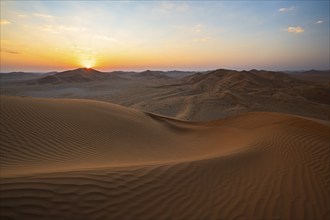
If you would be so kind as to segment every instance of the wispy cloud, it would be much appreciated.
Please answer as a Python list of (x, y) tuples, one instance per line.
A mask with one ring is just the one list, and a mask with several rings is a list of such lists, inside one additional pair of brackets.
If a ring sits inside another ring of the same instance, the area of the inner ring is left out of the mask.
[(188, 9), (188, 5), (184, 3), (167, 2), (162, 2), (161, 4), (161, 8), (165, 10), (174, 10), (178, 12), (182, 12), (187, 10)]
[(109, 41), (117, 42), (118, 40), (117, 39), (106, 36), (100, 35), (94, 35), (94, 37), (95, 37), (102, 40)]
[(283, 13), (288, 12), (295, 10), (294, 6), (290, 6), (292, 7), (282, 8), (281, 7), (278, 11)]
[(184, 12), (189, 10), (189, 6), (185, 3), (181, 4), (176, 6), (176, 11), (179, 12)]
[(7, 25), (11, 23), (9, 21), (4, 19), (0, 19), (0, 25)]
[(324, 22), (321, 20), (319, 20), (315, 23), (318, 24), (322, 24)]
[(202, 37), (200, 38), (194, 38), (193, 41), (196, 42), (200, 42), (204, 43), (209, 41), (210, 39), (210, 37)]
[(20, 52), (12, 50), (2, 48), (0, 51), (5, 53), (16, 54), (20, 54)]
[(201, 33), (203, 28), (203, 25), (201, 24), (197, 24), (193, 27), (193, 31), (196, 33)]
[(23, 14), (17, 14), (17, 17), (22, 18), (24, 18), (29, 17), (27, 15)]
[(60, 25), (55, 27), (59, 28), (57, 29), (68, 31), (84, 31), (87, 29), (82, 27), (68, 26)]
[(289, 27), (285, 30), (287, 30), (287, 32), (292, 33), (301, 33), (305, 31), (302, 27), (298, 26), (294, 27)]
[(179, 31), (183, 33), (183, 32), (187, 34), (200, 35), (206, 32), (206, 26), (200, 23), (197, 23), (193, 25), (184, 25), (180, 24), (178, 25), (176, 24), (171, 26), (176, 30), (174, 31)]
[(153, 9), (154, 12), (161, 13), (169, 13), (174, 12), (178, 13), (187, 12), (189, 9), (189, 5), (186, 3), (182, 3), (171, 1), (163, 1)]
[(54, 18), (54, 16), (53, 15), (45, 14), (33, 13), (32, 15), (36, 17), (44, 18), (47, 19)]
[(36, 27), (39, 29), (43, 31), (48, 32), (53, 34), (57, 34), (60, 33), (58, 29), (56, 28), (54, 27), (56, 26), (50, 25), (42, 25), (44, 26)]
[(41, 29), (40, 30), (51, 33), (56, 34), (58, 34), (64, 31), (73, 31), (71, 32), (84, 31), (88, 29), (81, 27), (70, 26), (60, 25), (43, 25), (37, 28)]

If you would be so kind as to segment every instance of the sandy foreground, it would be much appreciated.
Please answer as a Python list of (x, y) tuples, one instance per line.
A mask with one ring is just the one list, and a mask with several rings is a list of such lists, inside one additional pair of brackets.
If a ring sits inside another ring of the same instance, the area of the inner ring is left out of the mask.
[(253, 112), (220, 120), (207, 122), (185, 122), (104, 102), (87, 100), (17, 97), (1, 96), (1, 154), (0, 213), (1, 219), (330, 219), (330, 128), (327, 122), (278, 113)]

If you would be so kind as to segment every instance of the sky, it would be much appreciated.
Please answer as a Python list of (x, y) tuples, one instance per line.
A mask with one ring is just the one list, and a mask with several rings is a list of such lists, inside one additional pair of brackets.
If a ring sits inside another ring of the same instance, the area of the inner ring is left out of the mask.
[(106, 71), (119, 70), (208, 70), (222, 68), (241, 70), (245, 69), (288, 70), (330, 69), (329, 42), (329, 1), (137, 1), (15, 1), (1, 0), (1, 72), (19, 71), (46, 72), (88, 67)]

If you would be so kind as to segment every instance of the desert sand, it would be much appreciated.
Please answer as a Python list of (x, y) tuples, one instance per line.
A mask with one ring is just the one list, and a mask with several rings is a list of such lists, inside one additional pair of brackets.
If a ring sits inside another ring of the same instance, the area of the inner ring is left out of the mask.
[(62, 72), (37, 75), (31, 75), (31, 73), (19, 73), (0, 74), (0, 91), (2, 95), (17, 96), (25, 96), (49, 98), (67, 98), (90, 99), (109, 102), (136, 109), (184, 120), (197, 121), (208, 121), (249, 112), (278, 112), (316, 118), (324, 120), (330, 120), (330, 71), (308, 71), (300, 73), (288, 73), (259, 70), (241, 71), (222, 69), (196, 73), (192, 72), (172, 71), (168, 72), (160, 71), (126, 72), (100, 72), (96, 70), (81, 68)]
[(61, 99), (1, 96), (1, 155), (0, 214), (2, 219), (330, 219), (330, 145), (329, 122), (290, 114), (268, 112), (250, 112), (217, 120), (202, 122), (189, 122), (100, 101), (81, 99)]

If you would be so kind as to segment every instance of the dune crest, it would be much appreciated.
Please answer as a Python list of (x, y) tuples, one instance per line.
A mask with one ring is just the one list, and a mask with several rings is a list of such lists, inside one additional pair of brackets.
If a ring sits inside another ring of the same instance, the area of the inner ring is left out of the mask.
[(0, 150), (1, 168), (0, 203), (1, 217), (19, 219), (144, 219), (319, 219), (330, 219), (330, 173), (329, 126), (323, 123), (286, 114), (256, 112), (210, 122), (185, 122), (108, 103), (88, 100), (68, 99), (47, 99), (23, 97), (9, 97), (1, 96), (1, 146)]

